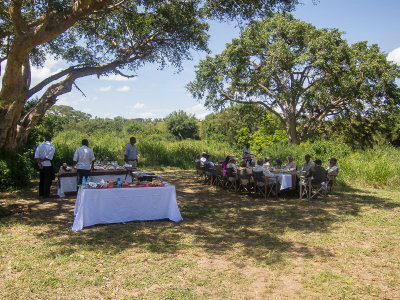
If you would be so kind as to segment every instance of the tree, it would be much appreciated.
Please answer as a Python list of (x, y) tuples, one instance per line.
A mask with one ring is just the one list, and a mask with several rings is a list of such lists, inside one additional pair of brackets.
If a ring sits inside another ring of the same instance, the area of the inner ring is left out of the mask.
[[(265, 15), (275, 8), (291, 9), (298, 0), (266, 0), (262, 1), (246, 0), (235, 1), (231, 0), (214, 1), (210, 0), (159, 0), (155, 1), (93, 0), (50, 1), (46, 0), (29, 1), (17, 0), (5, 0), (0, 3), (0, 62), (6, 61), (0, 93), (0, 147), (14, 148), (24, 143), (28, 134), (51, 106), (55, 104), (60, 95), (70, 92), (73, 87), (77, 88), (76, 79), (93, 75), (100, 77), (115, 74), (131, 77), (144, 63), (159, 63), (161, 67), (170, 64), (180, 69), (182, 59), (190, 58), (190, 50), (207, 50), (208, 26), (204, 19), (208, 17), (223, 19), (224, 16), (246, 18)], [(52, 75), (31, 88), (31, 66), (42, 66), (50, 55), (63, 60), (69, 65), (63, 70)], [(21, 117), (24, 105), (30, 98), (41, 94), (38, 102), (26, 113)]]
[(180, 110), (179, 112), (174, 111), (165, 118), (166, 125), (169, 132), (176, 137), (180, 139), (193, 138), (198, 138), (198, 130), (197, 121), (194, 115), (187, 115), (185, 111)]
[(291, 14), (277, 13), (271, 16), (248, 26), (238, 39), (234, 39), (222, 53), (213, 57), (208, 56), (197, 66), (196, 80), (188, 84), (189, 91), (199, 100), (205, 99), (206, 106), (218, 109), (230, 102), (248, 104), (261, 105), (278, 118), (287, 133), (290, 143), (298, 143), (312, 136), (321, 122), (345, 111), (353, 110), (365, 117), (376, 112), (385, 113), (398, 108), (400, 93), (395, 81), (400, 75), (400, 68), (387, 60), (385, 54), (381, 53), (377, 45), (368, 46), (365, 41), (349, 46), (337, 29), (317, 29), (312, 25), (296, 19)]

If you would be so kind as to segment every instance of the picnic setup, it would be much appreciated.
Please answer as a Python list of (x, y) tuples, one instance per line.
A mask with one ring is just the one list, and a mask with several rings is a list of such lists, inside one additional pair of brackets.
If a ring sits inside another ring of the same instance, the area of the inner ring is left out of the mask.
[(400, 1), (290, 0), (164, 0), (129, 1), (121, 0), (54, 1), (3, 0), (0, 6), (0, 284), (0, 299), (235, 299), (400, 299), (400, 45), (398, 37)]
[(300, 199), (305, 198), (309, 200), (319, 197), (326, 197), (329, 193), (333, 193), (335, 183), (339, 170), (338, 166), (336, 165), (337, 159), (332, 157), (329, 161), (330, 165), (325, 171), (321, 166), (322, 162), (318, 159), (312, 162), (309, 155), (306, 155), (305, 160), (306, 161), (301, 169), (297, 171), (297, 164), (293, 162), (294, 157), (289, 155), (287, 164), (283, 166), (278, 158), (278, 164), (272, 165), (269, 157), (257, 160), (257, 167), (253, 155), (244, 153), (242, 162), (239, 165), (235, 163), (238, 159), (234, 156), (228, 156), (224, 161), (212, 162), (212, 156), (204, 153), (196, 158), (196, 171), (200, 181), (206, 184), (213, 185), (237, 192), (267, 198), (278, 198), (280, 193), (288, 191), (298, 193)]

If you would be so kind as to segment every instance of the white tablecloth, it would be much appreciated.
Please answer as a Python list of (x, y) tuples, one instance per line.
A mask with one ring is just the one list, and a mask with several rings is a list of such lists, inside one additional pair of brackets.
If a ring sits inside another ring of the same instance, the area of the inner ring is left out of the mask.
[(176, 192), (174, 186), (166, 186), (164, 187), (126, 188), (98, 189), (80, 189), (77, 196), (74, 213), (75, 218), (72, 227), (72, 231), (76, 231), (80, 230), (84, 227), (99, 224), (118, 223), (132, 221), (138, 221), (155, 220), (168, 218), (172, 221), (177, 222), (183, 220), (178, 207), (176, 199)]
[(281, 188), (280, 189), (282, 190), (290, 188), (292, 188), (292, 175), (290, 174), (276, 174), (278, 178), (279, 183), (281, 184)]
[[(58, 189), (57, 193), (59, 197), (65, 197), (65, 192), (76, 192), (77, 190), (77, 178), (78, 177), (75, 176), (71, 177), (63, 177), (59, 178), (59, 182)], [(126, 180), (127, 184), (128, 183), (132, 183), (132, 179), (131, 175), (126, 176), (127, 175), (100, 175), (98, 176), (92, 176), (90, 177), (90, 181), (97, 183), (99, 183), (102, 179), (105, 181), (112, 179), (113, 181), (117, 181), (118, 177), (122, 180)]]

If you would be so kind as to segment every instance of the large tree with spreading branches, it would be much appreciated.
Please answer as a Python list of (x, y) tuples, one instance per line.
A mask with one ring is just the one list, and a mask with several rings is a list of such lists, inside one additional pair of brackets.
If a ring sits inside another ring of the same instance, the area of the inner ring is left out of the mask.
[[(147, 63), (170, 64), (180, 69), (182, 59), (189, 59), (191, 50), (207, 50), (207, 20), (211, 18), (223, 20), (237, 18), (243, 20), (266, 15), (275, 9), (290, 10), (298, 0), (224, 0), (220, 1), (204, 0), (157, 0), (141, 0), (135, 1), (119, 0), (6, 0), (0, 3), (0, 62), (6, 61), (5, 67), (2, 71), (2, 83), (0, 93), (0, 148), (14, 149), (24, 144), (28, 135), (49, 108), (55, 104), (60, 95), (70, 92), (79, 78), (92, 75), (103, 76), (118, 74), (129, 77), (134, 76), (139, 67)], [(41, 67), (51, 55), (66, 62), (67, 67), (43, 80), (31, 87), (31, 66)], [(23, 112), (24, 106), (31, 98), (39, 97), (29, 111)]]
[(197, 67), (195, 80), (187, 85), (194, 97), (205, 101), (205, 105), (217, 110), (231, 103), (238, 103), (263, 106), (279, 119), (289, 138), (290, 143), (299, 143), (311, 137), (322, 122), (337, 115), (351, 112), (362, 117), (376, 116), (380, 114), (387, 114), (399, 109), (400, 91), (395, 81), (400, 75), (400, 67), (388, 61), (377, 45), (368, 46), (366, 42), (360, 42), (350, 45), (344, 40), (337, 29), (318, 29), (311, 24), (295, 19), (291, 14), (277, 13), (258, 22), (254, 22), (247, 27), (238, 39), (234, 39), (222, 53), (213, 57), (207, 56)]

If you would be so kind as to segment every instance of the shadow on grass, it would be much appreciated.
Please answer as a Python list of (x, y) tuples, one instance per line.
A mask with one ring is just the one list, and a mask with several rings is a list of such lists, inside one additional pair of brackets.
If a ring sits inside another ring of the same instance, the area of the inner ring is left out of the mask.
[(124, 224), (99, 225), (85, 228), (77, 233), (71, 233), (75, 196), (69, 196), (63, 199), (51, 198), (41, 201), (36, 198), (34, 188), (11, 194), (0, 194), (0, 201), (9, 201), (11, 206), (17, 204), (28, 209), (4, 218), (2, 224), (20, 223), (40, 227), (36, 235), (58, 246), (60, 254), (71, 254), (80, 249), (102, 251), (106, 253), (117, 253), (125, 249), (135, 249), (135, 251), (149, 251), (155, 253), (172, 253), (191, 250), (203, 250), (210, 254), (220, 255), (224, 254), (245, 256), (267, 264), (282, 264), (288, 254), (308, 258), (318, 255), (326, 257), (335, 255), (321, 247), (308, 247), (300, 242), (282, 238), (283, 234), (289, 231), (300, 232), (305, 234), (315, 232), (330, 232), (346, 216), (358, 217), (363, 207), (390, 209), (400, 206), (399, 202), (395, 202), (388, 198), (381, 198), (372, 193), (344, 186), (328, 198), (314, 201), (298, 200), (297, 197), (266, 200), (226, 191), (220, 188), (206, 186), (196, 181), (194, 171), (174, 171), (163, 174), (166, 181), (176, 186), (179, 207), (184, 221), (176, 224), (165, 220), (145, 222), (131, 222)]

